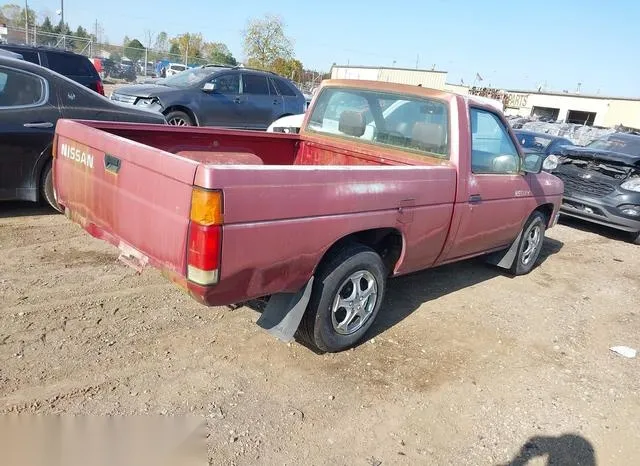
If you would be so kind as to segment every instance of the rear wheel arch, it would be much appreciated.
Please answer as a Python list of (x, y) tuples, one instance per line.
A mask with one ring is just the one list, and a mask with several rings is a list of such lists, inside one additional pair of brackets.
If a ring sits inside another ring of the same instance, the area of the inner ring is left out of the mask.
[(348, 234), (337, 240), (325, 251), (314, 270), (314, 274), (328, 261), (342, 250), (354, 244), (360, 244), (370, 248), (380, 255), (389, 275), (391, 275), (401, 260), (404, 251), (405, 243), (403, 235), (398, 229), (389, 227), (364, 230)]

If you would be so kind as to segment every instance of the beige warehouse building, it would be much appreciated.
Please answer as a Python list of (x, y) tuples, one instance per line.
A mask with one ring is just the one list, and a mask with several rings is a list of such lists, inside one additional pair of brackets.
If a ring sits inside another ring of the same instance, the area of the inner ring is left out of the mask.
[[(500, 95), (506, 95), (504, 112), (508, 115), (533, 116), (548, 118), (552, 120), (609, 128), (619, 125), (640, 129), (640, 98), (629, 98), (559, 92), (516, 90), (499, 90)], [(331, 70), (331, 79), (358, 79), (391, 82), (441, 89), (461, 94), (470, 94), (469, 86), (451, 84), (447, 83), (447, 72), (443, 71), (386, 67), (338, 66), (334, 65)]]

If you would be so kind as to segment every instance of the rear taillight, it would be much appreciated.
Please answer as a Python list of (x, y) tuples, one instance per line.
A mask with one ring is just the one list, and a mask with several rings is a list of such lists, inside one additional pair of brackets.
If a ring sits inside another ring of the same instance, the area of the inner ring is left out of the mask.
[(218, 283), (221, 253), (223, 210), (222, 193), (218, 191), (211, 191), (195, 188), (192, 193), (189, 235), (187, 249), (187, 280), (200, 285), (211, 285)]
[(104, 86), (102, 81), (99, 78), (98, 81), (96, 83), (96, 87), (95, 91), (100, 94), (104, 96), (105, 94)]

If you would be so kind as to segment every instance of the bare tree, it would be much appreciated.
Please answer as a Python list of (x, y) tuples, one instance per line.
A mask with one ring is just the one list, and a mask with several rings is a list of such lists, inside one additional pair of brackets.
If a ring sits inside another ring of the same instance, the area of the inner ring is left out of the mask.
[(253, 66), (261, 68), (270, 68), (277, 59), (289, 60), (293, 55), (293, 43), (291, 39), (287, 37), (284, 30), (285, 25), (281, 17), (271, 15), (267, 15), (260, 19), (253, 19), (249, 21), (246, 30), (243, 31), (244, 43), (244, 50), (249, 63)]

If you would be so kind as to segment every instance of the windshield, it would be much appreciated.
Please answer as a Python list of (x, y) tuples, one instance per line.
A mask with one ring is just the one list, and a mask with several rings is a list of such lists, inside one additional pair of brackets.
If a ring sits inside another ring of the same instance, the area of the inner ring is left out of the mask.
[(161, 81), (161, 84), (171, 87), (184, 88), (190, 87), (200, 82), (214, 73), (210, 68), (193, 68), (167, 78)]
[(631, 136), (623, 138), (611, 136), (593, 141), (586, 146), (592, 149), (609, 151), (627, 154), (634, 156), (640, 156), (640, 136), (636, 137)]
[(442, 102), (410, 95), (403, 95), (355, 89), (326, 88), (318, 97), (308, 124), (308, 130), (344, 138), (348, 138), (375, 145), (390, 146), (415, 152), (447, 157), (449, 152), (448, 141), (448, 109), (446, 104)]

